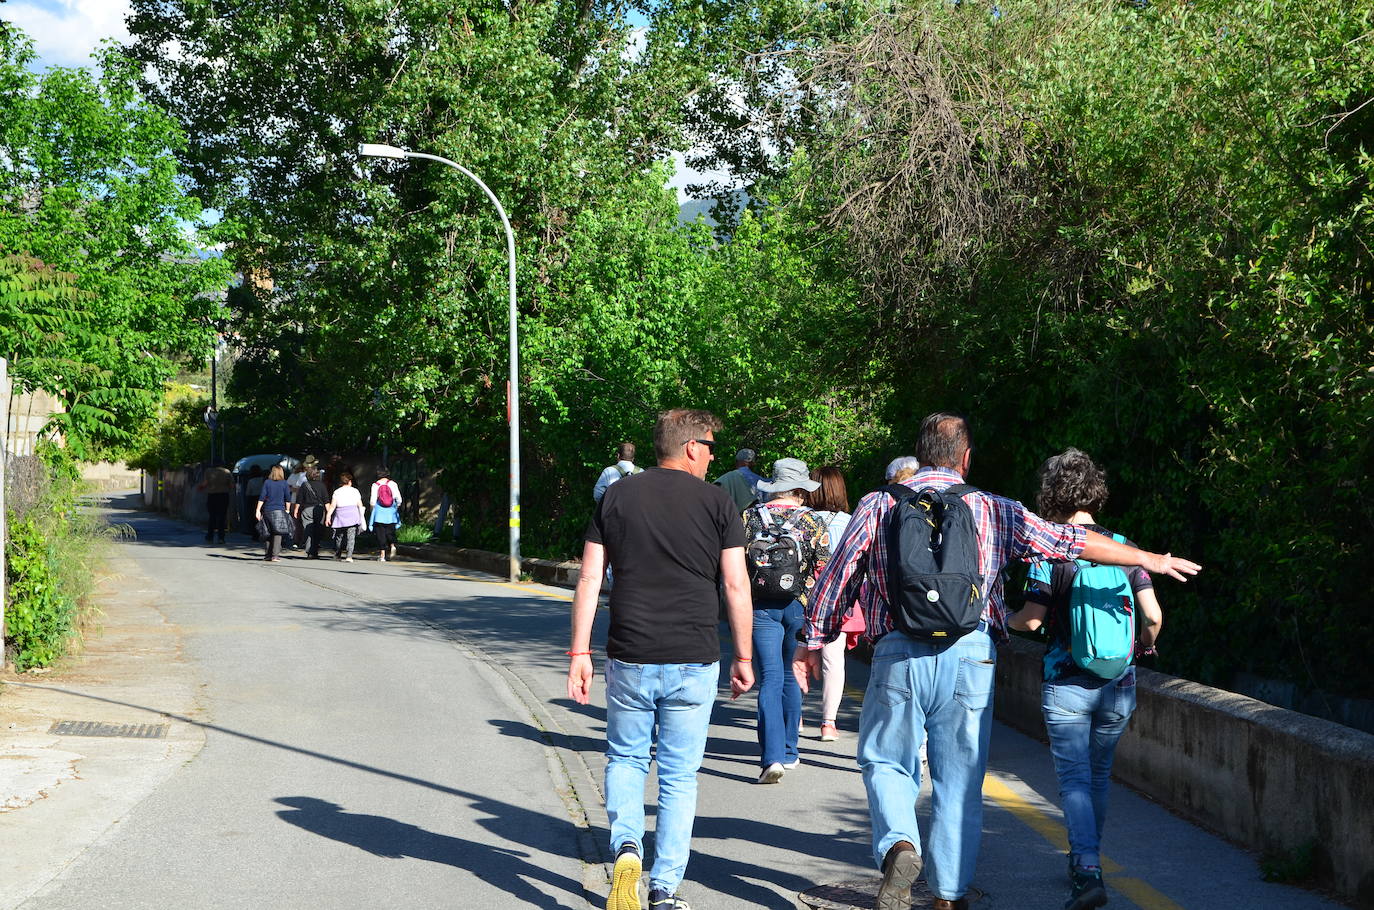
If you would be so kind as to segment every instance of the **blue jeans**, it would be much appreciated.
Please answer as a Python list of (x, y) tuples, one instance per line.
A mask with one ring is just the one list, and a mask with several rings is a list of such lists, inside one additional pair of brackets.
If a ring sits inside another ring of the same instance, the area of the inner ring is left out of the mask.
[(790, 763), (798, 758), (798, 732), (801, 716), (802, 698), (800, 688), (791, 670), (791, 658), (796, 646), (796, 632), (801, 628), (804, 616), (800, 603), (793, 601), (788, 604), (770, 608), (755, 607), (753, 611), (753, 646), (755, 665), (759, 674), (757, 696), (758, 713), (757, 732), (762, 768), (774, 763)]
[(1075, 864), (1083, 866), (1100, 866), (1100, 839), (1105, 819), (1112, 764), (1117, 744), (1127, 725), (1136, 704), (1135, 668), (1131, 667), (1116, 679), (1098, 686), (1086, 686), (1074, 681), (1045, 682), (1042, 687), (1042, 707), (1059, 784), (1070, 848)]
[(926, 738), (932, 790), (930, 834), (924, 857), (930, 891), (937, 897), (952, 901), (966, 894), (974, 873), (982, 832), (982, 787), (990, 738), (996, 650), (988, 633), (980, 628), (947, 645), (916, 640), (898, 632), (887, 633), (876, 645), (861, 717), (857, 751), (869, 802), (875, 863), (880, 867), (888, 850), (899, 841), (908, 841), (921, 850), (915, 807), (921, 784), (920, 746)]
[(657, 727), (658, 800), (657, 804), (655, 860), (650, 875), (650, 886), (674, 894), (683, 879), (688, 860), (696, 807), (697, 771), (702, 763), (712, 709), (718, 685), (719, 664), (636, 664), (609, 659), (606, 664), (607, 706), (607, 764), (605, 774), (606, 805), (610, 824), (612, 853), (629, 841), (643, 850), (645, 819), (644, 800), (649, 761)]

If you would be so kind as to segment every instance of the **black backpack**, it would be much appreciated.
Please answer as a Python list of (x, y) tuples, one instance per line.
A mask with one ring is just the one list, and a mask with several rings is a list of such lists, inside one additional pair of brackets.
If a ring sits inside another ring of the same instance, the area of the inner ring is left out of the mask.
[(750, 576), (751, 590), (755, 600), (790, 600), (805, 591), (805, 580), (811, 569), (799, 539), (791, 533), (801, 515), (812, 510), (800, 508), (784, 521), (778, 522), (766, 507), (760, 504), (752, 507), (761, 521), (762, 530), (747, 544), (745, 553)]
[(881, 489), (898, 499), (889, 516), (887, 531), (887, 582), (890, 614), (897, 630), (917, 639), (949, 643), (975, 629), (981, 619), (987, 596), (979, 566), (978, 540), (971, 510), (961, 497), (976, 488), (961, 483), (939, 490), (928, 487), (916, 491), (899, 484), (889, 484)]

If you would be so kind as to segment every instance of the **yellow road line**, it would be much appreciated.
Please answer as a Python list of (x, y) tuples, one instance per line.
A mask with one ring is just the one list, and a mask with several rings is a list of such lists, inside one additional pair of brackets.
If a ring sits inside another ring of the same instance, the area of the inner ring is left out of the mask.
[[(984, 793), (1000, 806), (1014, 815), (1030, 828), (1048, 841), (1060, 852), (1067, 853), (1068, 845), (1064, 827), (1060, 822), (1012, 790), (1001, 780), (989, 774), (984, 778)], [(1111, 876), (1109, 886), (1122, 893), (1142, 910), (1184, 910), (1180, 906), (1141, 879), (1115, 876), (1125, 870), (1120, 864), (1103, 855), (1099, 858), (1105, 875)]]
[(502, 583), (496, 582), (486, 582), (492, 584), (503, 584), (503, 586), (521, 590), (536, 594), (553, 599), (558, 599), (568, 601), (573, 601), (572, 595), (565, 595), (517, 583), (506, 582)]

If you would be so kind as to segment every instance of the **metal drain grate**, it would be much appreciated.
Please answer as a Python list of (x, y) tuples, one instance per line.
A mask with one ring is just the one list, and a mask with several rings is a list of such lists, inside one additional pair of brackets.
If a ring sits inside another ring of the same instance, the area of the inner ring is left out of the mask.
[(106, 737), (148, 739), (165, 738), (168, 730), (168, 724), (116, 724), (88, 721), (57, 721), (50, 727), (49, 734), (69, 736)]

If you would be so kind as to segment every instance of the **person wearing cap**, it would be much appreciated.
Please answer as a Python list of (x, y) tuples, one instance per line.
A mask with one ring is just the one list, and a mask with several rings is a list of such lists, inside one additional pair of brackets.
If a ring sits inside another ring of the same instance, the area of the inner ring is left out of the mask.
[(800, 764), (798, 745), (802, 701), (800, 685), (790, 671), (790, 661), (804, 618), (804, 605), (815, 578), (828, 560), (830, 542), (827, 524), (820, 514), (803, 505), (805, 495), (819, 489), (820, 483), (811, 479), (807, 464), (797, 458), (781, 458), (773, 463), (772, 480), (759, 480), (758, 491), (772, 496), (742, 513), (748, 540), (765, 542), (779, 534), (791, 537), (799, 546), (801, 560), (795, 582), (795, 592), (778, 597), (760, 594), (760, 577), (756, 560), (750, 560), (754, 651), (758, 676), (757, 729), (761, 765), (760, 784), (778, 783), (786, 771)]
[(724, 489), (733, 499), (738, 510), (742, 512), (759, 498), (758, 485), (764, 479), (751, 469), (757, 457), (755, 451), (748, 448), (741, 448), (735, 456), (735, 468), (718, 478), (714, 483)]
[[(307, 454), (286, 479), (288, 487), (288, 502), (294, 503), (296, 495), (301, 485), (306, 482), (306, 469), (318, 463), (314, 455)], [(299, 549), (306, 535), (306, 531), (303, 523), (298, 517), (293, 519), (293, 534), (292, 549)]]

